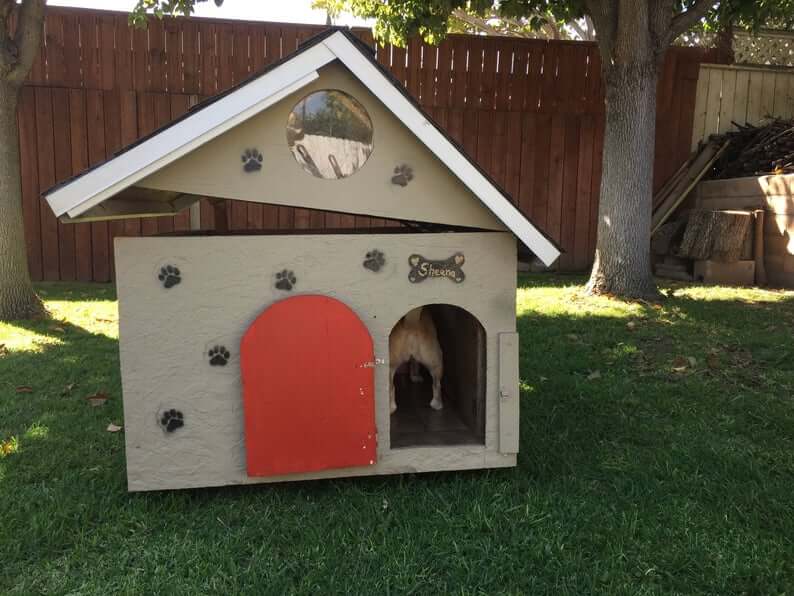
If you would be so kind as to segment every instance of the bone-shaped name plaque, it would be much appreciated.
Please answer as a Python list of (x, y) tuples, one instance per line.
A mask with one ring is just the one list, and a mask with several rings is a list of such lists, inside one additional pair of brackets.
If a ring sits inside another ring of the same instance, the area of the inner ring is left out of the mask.
[(461, 253), (457, 253), (447, 259), (443, 260), (430, 260), (420, 255), (416, 254), (411, 255), (408, 260), (411, 267), (408, 278), (411, 283), (419, 283), (429, 278), (446, 278), (458, 283), (464, 282), (465, 276), (462, 267), (465, 261), (465, 256)]

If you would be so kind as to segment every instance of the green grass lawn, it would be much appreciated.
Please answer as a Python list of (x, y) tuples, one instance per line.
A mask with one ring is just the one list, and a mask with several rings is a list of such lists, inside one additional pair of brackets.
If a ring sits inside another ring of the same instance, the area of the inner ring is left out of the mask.
[[(39, 287), (55, 319), (45, 322), (0, 325), (0, 493), (0, 594), (356, 594), (794, 594), (794, 293), (679, 286), (662, 307), (581, 297), (581, 278), (522, 277), (517, 308), (521, 338), (521, 450), (518, 469), (342, 480), (131, 495), (126, 492), (123, 434), (107, 432), (109, 423), (123, 424), (117, 345), (117, 306), (109, 286), (43, 285)], [(84, 397), (99, 391), (109, 394), (107, 404), (93, 408)]]

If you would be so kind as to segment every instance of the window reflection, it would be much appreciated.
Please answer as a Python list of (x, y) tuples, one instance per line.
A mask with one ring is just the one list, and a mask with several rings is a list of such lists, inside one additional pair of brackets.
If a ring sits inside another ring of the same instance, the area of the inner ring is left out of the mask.
[(294, 157), (302, 167), (316, 177), (327, 179), (336, 179), (350, 176), (365, 163), (373, 149), (372, 139), (373, 135), (372, 123), (364, 107), (348, 94), (337, 90), (324, 90), (310, 94), (297, 103), (288, 117), (287, 130), (287, 141)]

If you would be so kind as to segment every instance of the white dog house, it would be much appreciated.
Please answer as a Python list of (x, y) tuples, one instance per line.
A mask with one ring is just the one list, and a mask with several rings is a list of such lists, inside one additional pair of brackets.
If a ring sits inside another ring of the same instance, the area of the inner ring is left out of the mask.
[[(517, 238), (548, 265), (558, 257), (559, 249), (527, 220), (508, 199), (414, 103), (374, 59), (369, 49), (344, 31), (332, 30), (305, 43), (296, 53), (79, 176), (47, 192), (46, 197), (57, 216), (71, 222), (173, 214), (206, 196), (384, 217), (407, 225), (376, 233), (236, 234), (204, 233), (116, 239), (115, 250), (120, 313), (120, 349), (129, 490), (134, 491), (199, 487), (332, 477), (515, 466), (518, 447), (518, 347), (515, 312)], [(429, 409), (430, 387), (397, 373), (397, 412), (389, 412), (389, 336), (403, 315), (421, 305), (431, 313), (443, 354), (443, 410)]]

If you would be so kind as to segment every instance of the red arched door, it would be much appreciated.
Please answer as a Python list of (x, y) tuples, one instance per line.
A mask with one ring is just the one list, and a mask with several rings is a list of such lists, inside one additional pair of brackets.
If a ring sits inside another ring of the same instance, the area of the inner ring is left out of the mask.
[(245, 437), (248, 476), (268, 476), (374, 464), (376, 460), (376, 431), (374, 415), (373, 345), (368, 330), (354, 312), (340, 301), (325, 296), (301, 295), (278, 302), (266, 309), (251, 325), (242, 339), (240, 352), (245, 423)]

